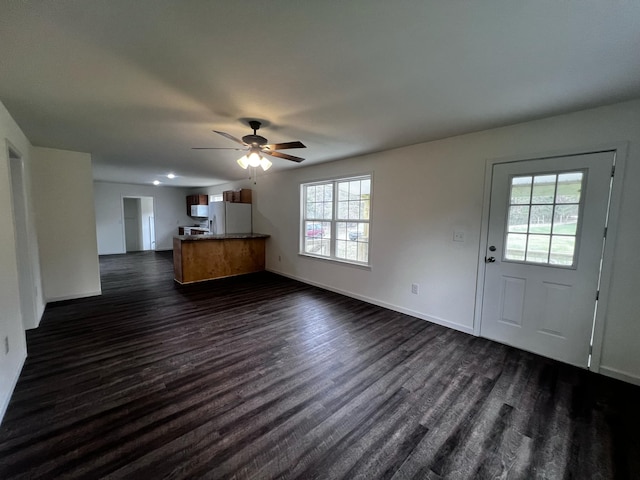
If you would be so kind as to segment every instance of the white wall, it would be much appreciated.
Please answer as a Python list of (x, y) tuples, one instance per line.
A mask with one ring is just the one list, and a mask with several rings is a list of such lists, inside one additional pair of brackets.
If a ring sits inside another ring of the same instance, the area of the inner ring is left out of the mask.
[(36, 223), (40, 238), (40, 258), (44, 295), (47, 302), (73, 298), (77, 298), (100, 294), (101, 290), (96, 237), (91, 158), (90, 154), (45, 148), (34, 147), (32, 153), (33, 196), (36, 213)]
[(99, 255), (126, 253), (123, 219), (123, 197), (130, 197), (145, 196), (154, 197), (156, 250), (171, 250), (173, 246), (173, 236), (178, 235), (178, 226), (194, 224), (194, 220), (186, 215), (186, 197), (189, 189), (182, 188), (159, 186), (149, 186), (100, 182), (94, 182), (97, 239)]
[[(31, 144), (0, 102), (0, 226), (0, 300), (0, 420), (4, 414), (14, 387), (26, 356), (26, 346), (24, 328), (36, 327), (44, 310), (38, 254), (38, 244), (32, 204), (30, 196), (31, 188), (30, 172)], [(27, 221), (28, 249), (33, 260), (32, 271), (33, 290), (24, 293), (30, 295), (35, 307), (35, 318), (31, 318), (32, 326), (23, 321), (20, 304), (17, 257), (11, 191), (11, 183), (9, 167), (8, 144), (20, 154), (24, 164), (23, 178), (26, 188), (25, 206)], [(9, 353), (5, 355), (4, 342), (6, 336), (9, 342)]]
[[(254, 231), (271, 234), (267, 244), (267, 268), (280, 273), (467, 332), (473, 332), (478, 263), (486, 160), (505, 157), (529, 157), (550, 152), (570, 152), (628, 141), (628, 155), (617, 234), (610, 291), (606, 299), (606, 322), (599, 366), (603, 373), (640, 383), (640, 258), (637, 251), (640, 240), (640, 225), (637, 214), (640, 200), (640, 101), (634, 101), (393, 150), (337, 162), (260, 176), (255, 185), (244, 182), (210, 187), (209, 194), (241, 186), (254, 188)], [(299, 186), (301, 182), (362, 173), (373, 173), (373, 191), (370, 270), (299, 256)], [(465, 243), (453, 242), (453, 230), (465, 232)], [(410, 294), (411, 283), (420, 283), (420, 296)]]

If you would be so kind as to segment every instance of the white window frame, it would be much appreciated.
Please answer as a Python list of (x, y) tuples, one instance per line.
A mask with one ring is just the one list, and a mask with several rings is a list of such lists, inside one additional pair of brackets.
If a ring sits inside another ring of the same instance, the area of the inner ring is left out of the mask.
[[(365, 174), (351, 175), (326, 179), (317, 181), (305, 182), (300, 184), (300, 215), (299, 238), (299, 254), (303, 256), (369, 268), (371, 265), (371, 240), (373, 197), (373, 173), (367, 173)], [(338, 219), (338, 183), (357, 180), (370, 180), (369, 201), (369, 220), (351, 219)], [(368, 224), (369, 232), (367, 262), (362, 262), (341, 258), (336, 256), (336, 223), (345, 223), (343, 222)], [(309, 186), (327, 185), (331, 183), (333, 187), (332, 204), (332, 218), (328, 219), (306, 218), (306, 193), (305, 188)], [(330, 255), (325, 255), (316, 254), (305, 251), (305, 228), (306, 222), (330, 223)]]

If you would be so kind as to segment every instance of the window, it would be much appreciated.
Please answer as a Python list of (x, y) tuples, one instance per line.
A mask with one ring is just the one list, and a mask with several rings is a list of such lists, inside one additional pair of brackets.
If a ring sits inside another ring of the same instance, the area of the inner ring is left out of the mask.
[(369, 265), (369, 240), (371, 205), (371, 175), (303, 184), (301, 186), (302, 219), (301, 226), (301, 253), (341, 261)]
[(509, 261), (557, 266), (571, 267), (575, 266), (578, 226), (581, 210), (581, 195), (585, 174), (581, 171), (511, 177), (511, 183), (504, 260)]
[(221, 194), (213, 194), (215, 195), (210, 195), (209, 200), (211, 202), (218, 202), (223, 201), (223, 195)]

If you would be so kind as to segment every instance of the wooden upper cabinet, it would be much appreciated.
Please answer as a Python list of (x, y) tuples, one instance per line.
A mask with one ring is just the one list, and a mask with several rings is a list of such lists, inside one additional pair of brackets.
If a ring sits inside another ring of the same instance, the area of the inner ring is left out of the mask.
[(236, 203), (252, 203), (252, 189), (242, 189), (235, 191), (231, 190), (223, 192), (223, 201), (226, 201)]
[(209, 199), (208, 195), (198, 194), (194, 195), (188, 195), (186, 198), (186, 205), (187, 215), (191, 216), (191, 205), (209, 205)]

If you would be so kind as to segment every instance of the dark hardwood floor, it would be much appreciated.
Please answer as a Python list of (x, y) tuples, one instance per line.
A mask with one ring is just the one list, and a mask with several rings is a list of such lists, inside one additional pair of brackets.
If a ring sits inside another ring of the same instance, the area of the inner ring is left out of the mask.
[(265, 272), (182, 287), (172, 281), (171, 252), (101, 257), (103, 296), (48, 305), (39, 329), (28, 332), (29, 355), (0, 430), (0, 478), (265, 479), (474, 479), (478, 478), (551, 479), (640, 478), (640, 388), (626, 384)]

